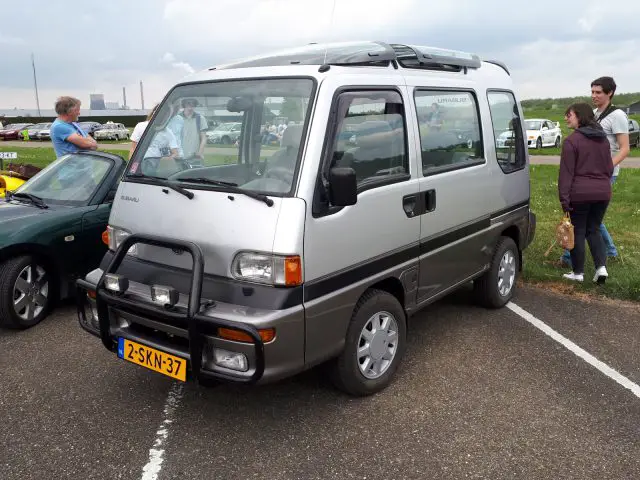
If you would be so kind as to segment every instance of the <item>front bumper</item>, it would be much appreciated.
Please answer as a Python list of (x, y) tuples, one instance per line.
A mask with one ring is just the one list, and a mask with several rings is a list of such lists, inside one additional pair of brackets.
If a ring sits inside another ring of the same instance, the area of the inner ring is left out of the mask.
[[(118, 338), (125, 338), (186, 359), (188, 367), (187, 380), (202, 382), (208, 380), (220, 380), (242, 383), (265, 383), (292, 375), (304, 369), (304, 313), (301, 305), (282, 310), (267, 310), (206, 300), (201, 297), (203, 282), (203, 256), (198, 246), (193, 243), (161, 239), (149, 236), (131, 235), (125, 239), (104, 271), (93, 272), (84, 280), (77, 280), (78, 316), (81, 326), (90, 333), (100, 337), (105, 348), (117, 353)], [(115, 273), (130, 247), (137, 242), (173, 249), (178, 248), (191, 253), (193, 260), (190, 292), (181, 295), (177, 305), (170, 309), (151, 303), (148, 285), (132, 282), (125, 295), (114, 294), (104, 287), (104, 276), (108, 273)], [(244, 354), (249, 368), (244, 372), (232, 370), (217, 365), (213, 358), (213, 348)], [(222, 338), (218, 335), (218, 328), (230, 328), (250, 336), (252, 343), (235, 341)], [(96, 291), (94, 303), (97, 316), (97, 328), (92, 328), (88, 317), (92, 312), (88, 304), (87, 291)], [(265, 343), (258, 332), (262, 328), (276, 328), (276, 338)]]

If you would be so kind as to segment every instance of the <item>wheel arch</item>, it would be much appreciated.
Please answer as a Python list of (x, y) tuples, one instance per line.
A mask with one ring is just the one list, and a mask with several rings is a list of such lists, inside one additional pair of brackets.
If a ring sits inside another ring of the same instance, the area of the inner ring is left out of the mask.
[(54, 300), (60, 299), (62, 292), (62, 278), (64, 269), (60, 262), (56, 258), (51, 249), (43, 245), (32, 243), (23, 243), (6, 247), (0, 250), (0, 263), (3, 263), (7, 260), (21, 256), (28, 255), (35, 257), (38, 261), (42, 263), (49, 272), (53, 281), (54, 295)]

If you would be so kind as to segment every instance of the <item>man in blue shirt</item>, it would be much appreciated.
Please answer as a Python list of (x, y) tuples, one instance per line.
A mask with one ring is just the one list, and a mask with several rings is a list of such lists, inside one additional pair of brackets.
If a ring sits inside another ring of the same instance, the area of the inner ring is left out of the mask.
[(74, 153), (80, 150), (97, 150), (97, 142), (86, 134), (76, 123), (80, 113), (80, 100), (67, 96), (62, 96), (56, 101), (55, 110), (58, 115), (57, 119), (53, 123), (50, 129), (50, 134), (57, 157), (70, 153)]

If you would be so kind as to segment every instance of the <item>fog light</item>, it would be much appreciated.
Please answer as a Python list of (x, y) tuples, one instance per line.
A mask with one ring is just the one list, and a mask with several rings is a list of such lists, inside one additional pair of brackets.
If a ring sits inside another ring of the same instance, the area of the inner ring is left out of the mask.
[(178, 303), (179, 297), (179, 292), (171, 287), (162, 286), (156, 285), (151, 285), (151, 297), (153, 302), (163, 306), (173, 306)]
[(122, 293), (126, 292), (129, 287), (129, 282), (127, 278), (119, 275), (111, 274), (106, 274), (104, 283), (107, 290), (118, 293)]
[(219, 366), (238, 371), (246, 372), (248, 369), (248, 361), (246, 356), (241, 353), (233, 352), (222, 349), (214, 348), (213, 351), (215, 364)]

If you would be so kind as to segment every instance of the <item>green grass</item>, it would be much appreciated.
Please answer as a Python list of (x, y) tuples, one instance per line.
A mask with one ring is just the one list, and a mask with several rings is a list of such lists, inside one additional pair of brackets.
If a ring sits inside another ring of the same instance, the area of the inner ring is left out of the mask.
[[(18, 158), (15, 160), (4, 160), (4, 164), (6, 165), (11, 162), (18, 163), (31, 164), (41, 168), (45, 167), (56, 159), (55, 153), (52, 147), (9, 147), (0, 145), (0, 152), (16, 152)], [(102, 149), (99, 150), (118, 155), (125, 159), (128, 159), (128, 151), (122, 150), (116, 150)]]
[[(36, 148), (24, 147), (14, 147), (2, 146), (0, 143), (0, 152), (16, 152), (18, 157), (17, 160), (4, 160), (5, 166), (10, 162), (30, 164), (43, 168), (56, 159), (53, 148), (49, 147)], [(206, 153), (204, 163), (210, 166), (237, 163), (237, 158), (238, 148), (236, 147), (234, 151), (230, 149), (229, 154), (216, 154)], [(128, 161), (129, 152), (126, 150), (111, 150), (107, 148), (99, 148), (99, 151), (103, 151), (118, 155)]]
[(593, 260), (588, 252), (585, 267), (585, 281), (582, 285), (564, 280), (561, 275), (569, 270), (556, 264), (563, 250), (556, 244), (546, 258), (544, 254), (553, 242), (555, 237), (555, 227), (563, 215), (559, 204), (557, 187), (558, 167), (546, 165), (531, 165), (531, 198), (532, 208), (537, 217), (537, 229), (534, 241), (524, 253), (524, 262), (523, 281), (531, 283), (540, 283), (550, 287), (575, 292), (603, 295), (613, 298), (640, 301), (640, 169), (623, 169), (614, 187), (613, 197), (605, 217), (605, 223), (621, 255), (618, 260), (610, 260), (607, 266), (610, 276), (605, 286), (597, 286), (591, 282), (594, 272)]

